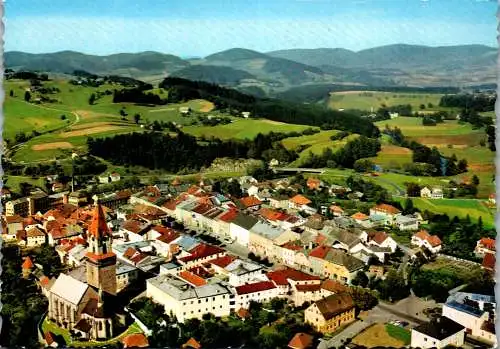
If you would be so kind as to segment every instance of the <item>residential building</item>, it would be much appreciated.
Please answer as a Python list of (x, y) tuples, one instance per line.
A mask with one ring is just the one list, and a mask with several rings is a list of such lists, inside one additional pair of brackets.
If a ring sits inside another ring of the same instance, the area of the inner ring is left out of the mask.
[(394, 253), (398, 247), (397, 243), (391, 236), (386, 233), (382, 231), (372, 231), (370, 232), (363, 232), (360, 237), (362, 241), (366, 242), (368, 245), (372, 245), (377, 246), (383, 248), (389, 248), (392, 253)]
[(344, 283), (349, 283), (354, 277), (359, 270), (363, 269), (365, 264), (360, 260), (341, 250), (322, 245), (312, 250), (309, 254), (309, 258), (313, 260), (320, 260), (319, 266), (322, 268), (317, 275), (338, 280)]
[(435, 235), (430, 235), (426, 230), (421, 230), (412, 236), (411, 244), (420, 247), (424, 247), (428, 250), (433, 253), (438, 253), (441, 249), (442, 243), (439, 237)]
[(396, 228), (402, 231), (417, 230), (420, 228), (420, 222), (418, 218), (412, 215), (398, 215), (395, 220), (394, 225)]
[(30, 210), (28, 198), (24, 197), (26, 198), (20, 198), (15, 200), (9, 201), (5, 203), (5, 214), (8, 216), (13, 216), (18, 215), (23, 217), (27, 217), (30, 213)]
[(329, 208), (330, 211), (334, 217), (340, 217), (344, 215), (344, 210), (339, 206), (335, 205), (331, 205)]
[(306, 184), (309, 190), (320, 190), (323, 185), (322, 181), (316, 178), (310, 177), (307, 180)]
[(313, 214), (317, 212), (317, 210), (309, 206), (309, 205), (313, 202), (301, 194), (297, 194), (289, 200), (289, 208), (297, 210), (306, 212), (308, 214)]
[(416, 327), (411, 330), (411, 347), (414, 348), (423, 348), (421, 349), (434, 348), (441, 349), (450, 346), (460, 348), (464, 345), (465, 337), (465, 327), (445, 316), (434, 319), (427, 323), (422, 324)]
[(305, 311), (305, 322), (311, 324), (314, 328), (317, 331), (324, 334), (336, 331), (338, 328), (355, 320), (355, 306), (352, 297), (346, 293), (340, 293), (331, 295), (312, 304)]
[(230, 224), (230, 234), (231, 238), (235, 239), (240, 244), (244, 246), (248, 246), (250, 238), (250, 230), (253, 226), (257, 224), (258, 220), (257, 218), (239, 213), (236, 217)]
[(45, 243), (46, 243), (47, 239), (46, 233), (36, 226), (26, 230), (22, 230), (18, 232), (18, 243), (27, 247), (35, 247), (40, 246)]
[(391, 205), (385, 204), (380, 204), (376, 206), (375, 206), (370, 209), (370, 216), (380, 216), (384, 218), (384, 223), (387, 225), (393, 225), (394, 222), (397, 215), (401, 213), (400, 210)]
[(259, 302), (261, 303), (269, 301), (274, 298), (279, 297), (278, 289), (275, 284), (271, 281), (258, 281), (258, 282), (247, 284), (242, 285), (235, 288), (236, 295), (235, 296), (235, 304), (234, 309), (238, 309), (243, 308), (248, 309), (251, 301)]
[(290, 207), (289, 198), (288, 196), (284, 195), (276, 194), (278, 195), (274, 195), (269, 198), (269, 205), (274, 208), (281, 209), (286, 209)]
[(365, 228), (371, 228), (372, 226), (372, 224), (370, 220), (370, 217), (360, 212), (354, 213), (351, 217), (356, 223)]
[(313, 346), (314, 341), (314, 337), (311, 335), (304, 333), (297, 333), (293, 337), (288, 344), (288, 348), (293, 349), (311, 349)]
[(495, 239), (483, 237), (479, 240), (478, 240), (474, 251), (477, 257), (483, 257), (487, 253), (496, 253), (496, 243)]

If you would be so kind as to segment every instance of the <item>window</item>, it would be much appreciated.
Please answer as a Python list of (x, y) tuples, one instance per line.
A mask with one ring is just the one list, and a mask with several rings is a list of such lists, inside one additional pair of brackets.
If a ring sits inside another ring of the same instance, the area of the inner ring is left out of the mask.
[(213, 297), (213, 301), (215, 301), (215, 297)]
[(201, 300), (198, 300), (198, 304), (202, 303), (201, 302)]

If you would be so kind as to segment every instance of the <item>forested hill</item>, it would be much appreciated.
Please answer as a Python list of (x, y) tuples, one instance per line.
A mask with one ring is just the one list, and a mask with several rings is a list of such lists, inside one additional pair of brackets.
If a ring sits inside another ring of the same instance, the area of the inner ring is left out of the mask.
[(358, 133), (370, 137), (376, 137), (380, 134), (378, 128), (370, 121), (348, 113), (330, 110), (318, 105), (308, 105), (267, 98), (259, 98), (245, 94), (235, 90), (204, 82), (169, 77), (160, 82), (160, 87), (168, 90), (168, 101), (174, 103), (197, 99), (205, 99), (213, 102), (218, 109), (226, 110), (232, 113), (236, 112), (250, 112), (253, 117), (261, 117), (280, 122), (318, 126), (324, 129), (338, 129)]

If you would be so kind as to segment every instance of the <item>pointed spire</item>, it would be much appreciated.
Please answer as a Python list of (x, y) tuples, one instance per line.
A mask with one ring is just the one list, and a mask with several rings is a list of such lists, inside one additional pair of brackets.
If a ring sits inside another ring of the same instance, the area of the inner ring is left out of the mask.
[(27, 269), (25, 270), (32, 269), (34, 266), (33, 262), (32, 262), (30, 257), (28, 255), (24, 261), (22, 265), (22, 269)]
[(95, 199), (95, 207), (92, 221), (89, 227), (88, 231), (93, 237), (99, 238), (105, 235), (110, 235), (109, 227), (107, 225), (104, 212), (98, 200), (99, 199)]

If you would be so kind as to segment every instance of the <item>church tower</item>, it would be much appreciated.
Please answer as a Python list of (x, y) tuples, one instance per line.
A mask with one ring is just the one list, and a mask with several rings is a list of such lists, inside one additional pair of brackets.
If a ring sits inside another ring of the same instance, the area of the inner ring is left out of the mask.
[(116, 295), (117, 286), (116, 281), (116, 256), (112, 250), (112, 235), (107, 225), (104, 213), (101, 206), (96, 199), (93, 218), (88, 230), (87, 237), (88, 247), (86, 255), (87, 259), (86, 266), (87, 284), (97, 289), (99, 289), (108, 294)]

